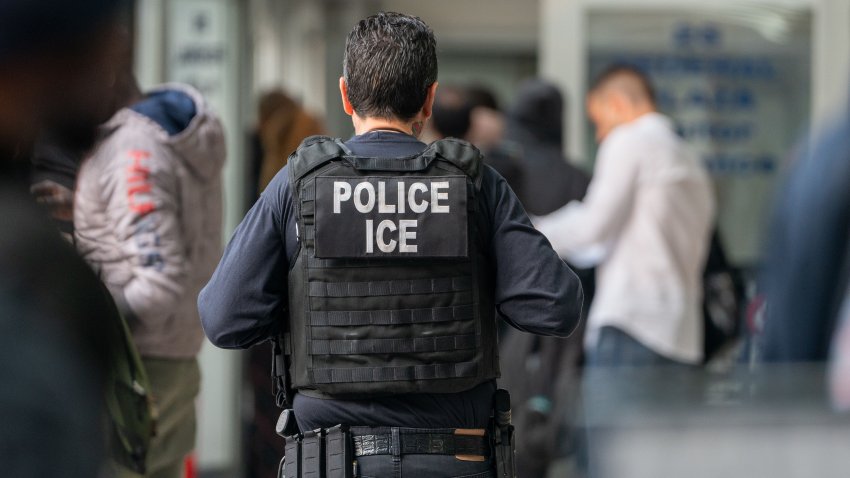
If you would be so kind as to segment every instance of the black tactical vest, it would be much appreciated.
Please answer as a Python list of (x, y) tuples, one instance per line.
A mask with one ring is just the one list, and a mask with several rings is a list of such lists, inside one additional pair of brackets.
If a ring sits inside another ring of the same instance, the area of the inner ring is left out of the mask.
[(492, 272), (485, 256), (490, 239), (483, 237), (485, 215), (478, 209), (482, 164), (481, 153), (467, 142), (450, 139), (436, 142), (419, 155), (402, 159), (354, 157), (341, 141), (325, 137), (309, 137), (289, 159), (289, 172), (296, 212), (300, 249), (289, 273), (289, 335), (285, 337), (292, 387), (310, 395), (336, 397), (363, 397), (407, 393), (451, 393), (463, 391), (499, 376)]

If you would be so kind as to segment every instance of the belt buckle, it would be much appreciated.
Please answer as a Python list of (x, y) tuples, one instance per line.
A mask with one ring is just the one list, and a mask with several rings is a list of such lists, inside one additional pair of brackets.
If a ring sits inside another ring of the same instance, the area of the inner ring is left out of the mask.
[[(484, 437), (486, 433), (486, 429), (455, 429), (454, 435), (459, 436), (465, 436)], [(455, 455), (455, 458), (460, 461), (471, 462), (484, 462), (488, 459), (482, 455)]]

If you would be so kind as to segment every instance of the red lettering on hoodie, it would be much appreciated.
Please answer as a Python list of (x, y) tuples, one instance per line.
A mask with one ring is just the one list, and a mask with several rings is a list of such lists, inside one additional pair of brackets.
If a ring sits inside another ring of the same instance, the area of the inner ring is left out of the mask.
[(139, 200), (136, 196), (139, 194), (149, 193), (152, 188), (149, 179), (151, 170), (141, 163), (146, 159), (150, 157), (150, 153), (142, 150), (130, 150), (128, 153), (132, 161), (131, 165), (126, 168), (126, 179), (128, 186), (127, 193), (129, 208), (133, 211), (141, 215), (147, 214), (155, 210), (155, 204), (150, 200)]

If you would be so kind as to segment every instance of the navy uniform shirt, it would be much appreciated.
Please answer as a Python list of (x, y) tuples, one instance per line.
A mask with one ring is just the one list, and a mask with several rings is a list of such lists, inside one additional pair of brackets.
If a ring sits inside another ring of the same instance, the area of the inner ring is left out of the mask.
[[(236, 230), (215, 273), (199, 296), (199, 310), (206, 334), (215, 345), (225, 348), (248, 348), (280, 333), (284, 325), (281, 320), (287, 305), (289, 265), (294, 263), (297, 251), (296, 220), (286, 167), (272, 181)], [(567, 336), (576, 328), (581, 314), (583, 296), (579, 279), (558, 257), (546, 239), (533, 228), (524, 210), (504, 179), (488, 167), (484, 167), (480, 209), (489, 220), (489, 256), (496, 275), (494, 296), (499, 316), (517, 329), (541, 335)], [(465, 392), (453, 394), (410, 394), (364, 400), (326, 400), (296, 394), (294, 402), (295, 413), (302, 431), (339, 424), (425, 428), (485, 428), (489, 418), (495, 383), (491, 381)], [(351, 138), (346, 144), (357, 156), (401, 158), (420, 153), (427, 146), (410, 135), (388, 132), (373, 132)]]

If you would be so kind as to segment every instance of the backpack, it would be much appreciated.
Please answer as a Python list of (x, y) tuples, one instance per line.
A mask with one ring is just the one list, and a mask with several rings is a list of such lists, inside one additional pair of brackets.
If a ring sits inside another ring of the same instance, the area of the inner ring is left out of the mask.
[(151, 439), (155, 434), (156, 412), (150, 397), (150, 384), (140, 356), (137, 350), (125, 318), (115, 306), (114, 316), (118, 318), (111, 333), (111, 365), (105, 392), (105, 399), (110, 429), (109, 448), (112, 459), (120, 465), (140, 474), (146, 473), (146, 459)]

